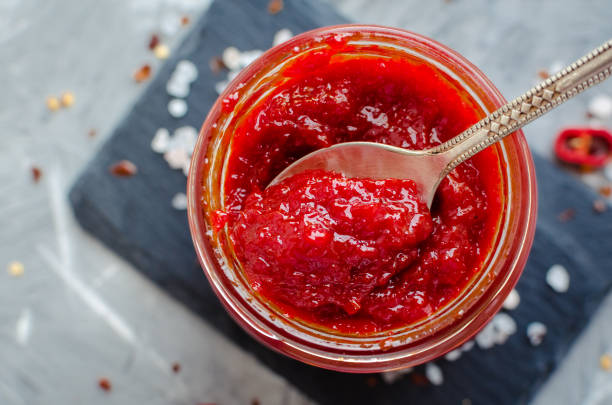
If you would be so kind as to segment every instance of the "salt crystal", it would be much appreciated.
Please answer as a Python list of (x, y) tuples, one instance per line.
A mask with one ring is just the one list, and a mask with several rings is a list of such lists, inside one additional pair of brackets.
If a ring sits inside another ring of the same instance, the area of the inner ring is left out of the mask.
[(425, 375), (432, 385), (438, 386), (442, 384), (444, 380), (443, 376), (442, 371), (439, 366), (434, 363), (427, 363), (425, 367)]
[(413, 368), (409, 367), (404, 369), (385, 372), (381, 373), (381, 376), (383, 380), (386, 384), (392, 384), (398, 380), (405, 375), (413, 371)]
[(178, 99), (173, 99), (169, 102), (168, 106), (168, 110), (171, 116), (175, 118), (180, 118), (185, 116), (187, 112), (188, 108), (187, 104), (184, 100), (180, 99), (176, 98)]
[(563, 293), (568, 291), (570, 283), (570, 277), (568, 272), (565, 267), (559, 264), (554, 264), (547, 272), (546, 277), (546, 281), (551, 288), (555, 291), (559, 293)]
[(188, 176), (191, 162), (191, 160), (188, 161), (184, 163), (182, 170), (184, 175), (187, 176)]
[(172, 207), (177, 210), (186, 210), (187, 208), (187, 197), (185, 193), (180, 192), (176, 194), (175, 194), (171, 201)]
[(172, 169), (183, 169), (184, 166), (190, 159), (186, 151), (182, 149), (172, 149), (164, 154), (164, 158)]
[(516, 323), (513, 318), (509, 315), (503, 312), (496, 315), (492, 321), (494, 325), (496, 333), (496, 344), (504, 344), (508, 337), (515, 333), (517, 331), (517, 327)]
[(594, 117), (602, 120), (606, 120), (612, 117), (612, 98), (606, 95), (599, 95), (590, 100), (588, 107), (588, 112)]
[(172, 76), (166, 85), (166, 90), (169, 95), (175, 97), (179, 98), (183, 98), (187, 97), (190, 91), (189, 83), (186, 81), (182, 81)]
[(474, 346), (475, 345), (475, 341), (473, 340), (469, 340), (460, 347), (462, 348), (460, 348), (463, 353), (470, 351)]
[(506, 313), (498, 313), (476, 336), (475, 341), (481, 349), (489, 349), (493, 347), (497, 344), (498, 345), (504, 344), (510, 336), (516, 332), (517, 328), (516, 321)]
[(444, 356), (446, 360), (451, 362), (455, 361), (461, 357), (462, 353), (462, 352), (461, 348), (458, 348), (449, 352)]
[(227, 80), (228, 82), (233, 80), (240, 72), (241, 71), (234, 70), (233, 71), (229, 71), (227, 76)]
[(563, 69), (566, 65), (563, 62), (559, 61), (554, 61), (550, 66), (548, 70), (551, 76), (557, 73)]
[(27, 344), (31, 334), (32, 324), (32, 319), (31, 310), (27, 309), (22, 310), (21, 314), (16, 324), (15, 331), (15, 336), (17, 343), (23, 346)]
[(224, 91), (228, 84), (228, 81), (220, 81), (222, 82), (217, 82), (215, 85), (215, 91), (220, 95)]
[(520, 303), (520, 296), (516, 290), (512, 289), (508, 296), (506, 298), (503, 304), (503, 308), (507, 310), (513, 310), (517, 308)]
[(239, 56), (239, 68), (241, 69), (247, 66), (253, 62), (263, 54), (263, 51), (255, 49), (255, 50), (246, 51), (241, 53)]
[(526, 333), (531, 345), (533, 346), (537, 346), (541, 344), (547, 332), (547, 327), (543, 323), (539, 322), (532, 322), (527, 326)]
[(197, 130), (191, 126), (183, 126), (178, 128), (174, 131), (173, 136), (171, 140), (171, 148), (179, 148), (185, 150), (190, 156), (194, 148), (198, 134)]
[(160, 29), (163, 34), (167, 36), (173, 36), (179, 30), (180, 26), (180, 18), (177, 14), (173, 13), (165, 14), (160, 24)]
[(177, 63), (174, 74), (180, 77), (184, 77), (190, 83), (196, 80), (198, 76), (198, 70), (195, 64), (188, 60), (182, 60)]
[(165, 128), (159, 128), (156, 132), (151, 142), (151, 147), (154, 152), (159, 153), (164, 153), (168, 151), (170, 143), (170, 136), (169, 131)]
[(612, 182), (612, 164), (608, 164), (605, 168), (604, 171), (604, 175), (608, 181)]
[(288, 29), (284, 28), (280, 30), (274, 35), (273, 42), (273, 46), (275, 46), (287, 41), (293, 37), (293, 33)]
[(495, 338), (494, 325), (490, 322), (476, 335), (475, 340), (478, 346), (483, 350), (492, 348), (495, 344), (496, 339)]
[(222, 54), (222, 58), (223, 62), (228, 69), (233, 70), (238, 70), (240, 67), (240, 61), (241, 55), (240, 51), (236, 48), (231, 46), (224, 50)]

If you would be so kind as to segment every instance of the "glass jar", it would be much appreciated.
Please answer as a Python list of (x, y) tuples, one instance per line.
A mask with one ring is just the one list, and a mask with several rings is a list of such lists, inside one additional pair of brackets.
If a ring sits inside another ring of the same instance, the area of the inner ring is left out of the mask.
[(247, 110), (285, 80), (283, 69), (305, 54), (321, 48), (332, 37), (350, 44), (341, 51), (362, 54), (405, 54), (423, 61), (445, 73), (477, 103), (482, 117), (505, 103), (504, 98), (483, 73), (456, 52), (428, 38), (403, 30), (375, 26), (345, 25), (313, 30), (297, 36), (267, 52), (240, 73), (217, 100), (203, 125), (193, 156), (188, 182), (188, 211), (191, 233), (201, 265), (213, 289), (231, 316), (250, 334), (268, 347), (306, 363), (334, 370), (350, 372), (380, 372), (418, 365), (442, 355), (469, 340), (494, 316), (517, 281), (526, 262), (535, 231), (536, 207), (536, 183), (532, 159), (522, 132), (518, 131), (492, 147), (498, 148), (505, 198), (502, 215), (502, 224), (493, 247), (482, 268), (458, 296), (429, 317), (406, 327), (364, 336), (346, 335), (321, 330), (280, 313), (254, 292), (240, 267), (225, 229), (214, 231), (211, 225), (211, 213), (224, 207), (224, 176), (228, 154), (231, 148), (234, 125)]

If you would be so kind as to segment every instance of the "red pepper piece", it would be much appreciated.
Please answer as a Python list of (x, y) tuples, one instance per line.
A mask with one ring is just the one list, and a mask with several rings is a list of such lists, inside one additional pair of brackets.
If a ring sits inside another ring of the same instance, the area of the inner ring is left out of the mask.
[(558, 159), (567, 163), (598, 168), (604, 166), (610, 158), (612, 151), (612, 134), (608, 131), (604, 129), (584, 128), (566, 128), (558, 134), (554, 147), (555, 153)]

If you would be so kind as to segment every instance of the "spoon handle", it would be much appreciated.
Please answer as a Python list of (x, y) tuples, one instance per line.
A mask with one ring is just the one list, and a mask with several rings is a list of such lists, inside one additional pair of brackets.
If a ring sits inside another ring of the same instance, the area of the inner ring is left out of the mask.
[(457, 166), (477, 153), (527, 124), (576, 95), (608, 78), (612, 72), (612, 39), (588, 54), (537, 85), (533, 88), (500, 108), (457, 136), (438, 146), (429, 150), (432, 154), (445, 153), (449, 162), (442, 174), (442, 179)]

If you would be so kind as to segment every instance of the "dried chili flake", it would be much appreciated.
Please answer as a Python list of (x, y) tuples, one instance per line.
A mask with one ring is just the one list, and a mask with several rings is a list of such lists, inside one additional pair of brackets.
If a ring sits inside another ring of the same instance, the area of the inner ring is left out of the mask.
[(96, 129), (93, 129), (93, 128), (88, 131), (88, 136), (91, 138), (95, 137), (97, 134), (97, 133)]
[(159, 43), (160, 42), (159, 37), (157, 34), (152, 34), (150, 39), (149, 41), (148, 48), (151, 50), (155, 49), (155, 48)]
[(110, 382), (107, 378), (100, 378), (98, 382), (99, 387), (103, 390), (107, 392), (111, 391), (112, 387), (111, 383)]
[(546, 79), (550, 76), (549, 72), (545, 69), (542, 69), (538, 71), (538, 77), (542, 79)]
[(593, 202), (593, 210), (597, 213), (602, 213), (606, 211), (607, 207), (607, 205), (605, 201), (601, 199), (598, 199)]
[(32, 178), (34, 182), (34, 183), (38, 183), (42, 175), (42, 171), (39, 167), (35, 166), (34, 165), (31, 169)]
[(372, 388), (378, 385), (379, 379), (373, 376), (370, 376), (366, 378), (365, 382), (368, 387)]
[(172, 371), (175, 373), (179, 373), (181, 369), (181, 365), (177, 362), (176, 362), (172, 364)]
[(599, 194), (605, 197), (608, 197), (612, 195), (612, 187), (608, 186), (604, 186), (599, 188)]
[(561, 212), (558, 216), (558, 220), (562, 222), (567, 222), (571, 220), (575, 217), (575, 211), (572, 207)]
[(133, 163), (128, 160), (122, 160), (110, 166), (110, 172), (114, 175), (120, 177), (131, 177), (137, 173), (137, 166)]
[(181, 19), (181, 25), (184, 26), (188, 25), (190, 22), (190, 18), (187, 16), (183, 16)]
[(216, 74), (217, 73), (226, 68), (222, 58), (218, 56), (214, 56), (216, 57), (211, 58), (209, 62), (209, 66), (212, 72)]
[(412, 373), (411, 372), (410, 377), (411, 380), (414, 385), (423, 386), (429, 385), (430, 383), (426, 376), (424, 374), (420, 373)]
[(283, 0), (270, 0), (268, 4), (268, 12), (273, 15), (278, 13), (283, 10), (284, 6), (284, 4)]
[(138, 83), (148, 80), (150, 78), (152, 71), (151, 67), (149, 64), (145, 64), (135, 71), (133, 76), (134, 80)]

